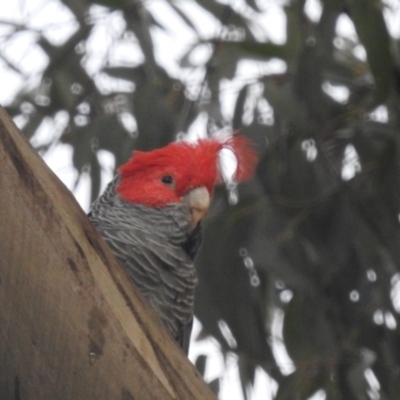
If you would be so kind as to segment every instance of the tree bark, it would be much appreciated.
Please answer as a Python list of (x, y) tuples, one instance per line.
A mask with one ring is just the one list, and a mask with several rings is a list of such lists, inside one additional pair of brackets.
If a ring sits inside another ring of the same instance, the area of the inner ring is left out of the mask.
[(0, 399), (5, 400), (117, 399), (126, 400), (167, 399), (204, 400), (215, 398), (198, 373), (172, 339), (158, 318), (128, 280), (104, 242), (94, 229), (72, 195), (49, 169), (18, 130), (3, 109), (0, 110)]

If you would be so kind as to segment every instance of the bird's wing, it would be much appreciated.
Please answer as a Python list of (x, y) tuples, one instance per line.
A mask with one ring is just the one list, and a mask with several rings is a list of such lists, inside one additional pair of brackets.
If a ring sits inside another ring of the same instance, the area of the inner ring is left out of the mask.
[[(129, 277), (138, 287), (147, 300), (156, 311), (178, 342), (187, 349), (191, 330), (194, 296), (194, 291), (197, 280), (196, 272), (192, 260), (193, 250), (189, 251), (183, 247), (185, 243), (188, 249), (195, 246), (200, 237), (196, 232), (196, 238), (190, 239), (180, 231), (179, 226), (172, 218), (171, 226), (162, 226), (161, 222), (152, 222), (148, 220), (151, 216), (147, 213), (143, 220), (143, 210), (139, 207), (131, 207), (129, 221), (126, 220), (126, 213), (120, 213), (124, 215), (123, 228), (116, 213), (113, 217), (109, 216), (98, 217), (95, 211), (91, 213), (90, 218), (116, 256), (119, 263), (127, 273)], [(156, 219), (160, 216), (156, 215)]]

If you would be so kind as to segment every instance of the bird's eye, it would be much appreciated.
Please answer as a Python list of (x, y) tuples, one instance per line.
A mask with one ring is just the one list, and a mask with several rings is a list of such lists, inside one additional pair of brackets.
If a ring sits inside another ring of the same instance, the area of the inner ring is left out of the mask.
[(173, 184), (174, 181), (172, 176), (170, 175), (166, 175), (162, 177), (161, 181), (165, 184), (169, 185)]

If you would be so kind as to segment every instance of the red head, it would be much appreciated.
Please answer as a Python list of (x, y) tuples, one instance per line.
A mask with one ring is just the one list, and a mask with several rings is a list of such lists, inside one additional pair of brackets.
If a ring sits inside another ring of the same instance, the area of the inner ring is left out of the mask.
[(239, 135), (222, 139), (216, 138), (202, 139), (195, 143), (182, 142), (172, 143), (163, 148), (148, 152), (135, 151), (131, 159), (119, 168), (121, 182), (117, 190), (118, 194), (127, 201), (153, 207), (163, 207), (169, 204), (182, 202), (182, 198), (195, 188), (206, 188), (210, 197), (216, 184), (221, 181), (218, 160), (219, 152), (224, 148), (229, 149), (234, 153), (237, 159), (237, 168), (234, 176), (236, 181), (243, 181), (248, 179), (252, 176), (257, 159), (250, 140), (245, 137)]

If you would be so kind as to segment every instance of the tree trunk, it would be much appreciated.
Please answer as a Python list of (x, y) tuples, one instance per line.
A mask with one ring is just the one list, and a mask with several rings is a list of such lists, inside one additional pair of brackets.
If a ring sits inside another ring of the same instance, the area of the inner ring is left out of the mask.
[(119, 399), (123, 400), (170, 399), (215, 399), (213, 395), (194, 368), (175, 343), (157, 317), (130, 282), (71, 194), (47, 167), (18, 130), (3, 109), (0, 109), (0, 314), (0, 398), (4, 400)]

